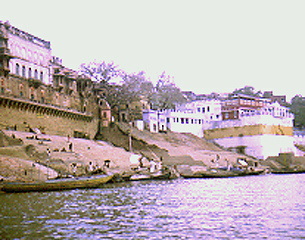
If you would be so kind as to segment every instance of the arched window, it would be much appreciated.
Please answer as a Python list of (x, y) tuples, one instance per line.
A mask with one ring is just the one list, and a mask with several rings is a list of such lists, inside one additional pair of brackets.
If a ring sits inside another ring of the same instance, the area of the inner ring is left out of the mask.
[(35, 69), (34, 74), (34, 78), (37, 79), (38, 79), (38, 73), (37, 69)]
[(31, 68), (29, 68), (28, 73), (28, 78), (31, 78), (32, 76), (32, 72)]
[(16, 75), (19, 75), (20, 67), (18, 63), (16, 63), (16, 67), (15, 71)]
[(41, 103), (45, 103), (45, 91), (43, 90), (41, 90)]
[(43, 81), (43, 72), (40, 72), (40, 80)]
[(22, 66), (22, 77), (26, 77), (26, 70), (25, 66)]
[(24, 93), (23, 92), (24, 87), (23, 84), (20, 84), (19, 87), (19, 93), (20, 97), (23, 97)]

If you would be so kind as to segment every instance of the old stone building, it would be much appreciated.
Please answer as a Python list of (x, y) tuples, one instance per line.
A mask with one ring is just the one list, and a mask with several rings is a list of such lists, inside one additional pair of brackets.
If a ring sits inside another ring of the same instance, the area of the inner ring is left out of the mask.
[[(101, 101), (100, 96), (94, 94), (92, 90), (93, 84), (91, 80), (64, 66), (61, 59), (52, 56), (51, 46), (50, 42), (41, 39), (10, 25), (8, 22), (4, 23), (0, 22), (0, 127), (3, 128), (16, 127), (22, 130), (26, 127), (32, 129), (39, 129), (46, 133), (64, 135), (82, 135), (93, 138), (100, 127), (99, 124), (105, 126), (110, 123), (111, 117), (109, 105)], [(107, 111), (106, 115), (101, 112)]]

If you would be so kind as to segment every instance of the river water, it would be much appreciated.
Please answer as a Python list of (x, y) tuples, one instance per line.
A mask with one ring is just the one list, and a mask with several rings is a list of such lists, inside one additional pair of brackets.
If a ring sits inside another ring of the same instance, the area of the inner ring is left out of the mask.
[(294, 174), (290, 175), (270, 175), (217, 179), (180, 179), (164, 181), (153, 181), (131, 182), (107, 185), (103, 188), (54, 192), (4, 194), (0, 194), (0, 235), (1, 239), (305, 239), (305, 174)]

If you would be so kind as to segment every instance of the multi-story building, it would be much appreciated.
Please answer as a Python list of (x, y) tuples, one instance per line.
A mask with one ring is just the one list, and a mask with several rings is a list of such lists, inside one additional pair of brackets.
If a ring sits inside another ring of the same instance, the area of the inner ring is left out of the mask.
[(263, 95), (263, 97), (268, 98), (272, 101), (270, 102), (277, 102), (282, 105), (288, 104), (287, 103), (286, 99), (287, 99), (286, 95), (273, 95), (273, 91), (265, 91)]
[(260, 159), (265, 159), (269, 156), (276, 156), (280, 153), (285, 152), (294, 152), (297, 156), (298, 152), (294, 145), (293, 124), (294, 115), (290, 112), (288, 108), (281, 106), (278, 102), (272, 103), (261, 102), (259, 107), (254, 104), (256, 103), (249, 100), (248, 105), (254, 105), (250, 108), (237, 108), (238, 112), (238, 118), (226, 119), (220, 122), (212, 122), (204, 124), (204, 137), (207, 139), (212, 140), (225, 147), (231, 149), (235, 149), (236, 151), (250, 155)]
[(223, 121), (224, 120), (240, 119), (240, 114), (242, 114), (254, 112), (258, 109), (263, 107), (271, 103), (271, 100), (269, 99), (252, 96), (241, 94), (234, 94), (227, 98), (228, 99), (222, 101), (222, 111), (221, 109)]
[(32, 128), (41, 128), (44, 132), (62, 135), (69, 134), (71, 137), (75, 131), (78, 136), (85, 135), (90, 137), (94, 137), (98, 129), (102, 129), (97, 125), (104, 126), (111, 121), (110, 110), (110, 106), (92, 91), (93, 87), (92, 81), (84, 76), (80, 76), (77, 72), (62, 65), (62, 60), (52, 56), (51, 43), (35, 36), (34, 36), (7, 23), (0, 22), (0, 127), (8, 128), (12, 125), (20, 129), (26, 126)]
[(183, 132), (192, 133), (200, 137), (203, 137), (203, 123), (213, 121), (222, 121), (221, 112), (221, 106), (219, 100), (199, 100), (197, 101), (193, 101), (189, 103), (175, 107), (177, 109), (165, 110), (165, 114), (167, 121), (167, 128), (173, 131), (178, 132)]
[[(293, 152), (298, 155), (298, 150), (294, 147), (293, 124), (294, 117), (287, 107), (281, 106), (278, 102), (272, 103), (270, 99), (249, 96), (240, 94), (231, 96), (228, 100), (210, 100), (194, 101), (181, 106), (178, 106), (174, 109), (162, 111), (165, 115), (166, 119), (166, 128), (172, 131), (190, 133), (213, 141), (224, 147), (235, 151), (253, 156), (260, 159), (265, 159), (269, 156), (276, 156), (282, 152)], [(150, 125), (153, 132), (158, 132), (160, 124), (158, 112), (150, 110), (145, 113), (143, 120)]]
[(203, 137), (203, 123), (213, 121), (221, 121), (221, 106), (219, 100), (201, 100), (197, 101), (193, 101), (189, 103), (178, 106), (174, 109), (164, 110), (160, 111), (154, 110), (143, 110), (143, 121), (145, 122), (146, 128), (153, 132), (166, 131), (168, 128), (172, 131), (177, 132), (192, 133), (200, 137)]
[(11, 53), (15, 57), (10, 60), (9, 67), (10, 73), (17, 76), (21, 76), (28, 79), (36, 79), (41, 81), (46, 84), (50, 84), (52, 81), (52, 75), (50, 65), (52, 58), (51, 43), (32, 35), (13, 26), (7, 22), (3, 24), (7, 30), (8, 38), (8, 47)]

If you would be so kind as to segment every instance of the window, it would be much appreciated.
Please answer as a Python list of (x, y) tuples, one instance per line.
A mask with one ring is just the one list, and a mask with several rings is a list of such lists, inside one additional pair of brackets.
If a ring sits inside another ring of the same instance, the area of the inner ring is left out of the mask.
[(18, 63), (17, 62), (15, 71), (16, 75), (19, 75), (20, 68)]
[(22, 77), (26, 77), (26, 70), (25, 66), (22, 66)]
[(205, 107), (202, 108), (202, 113), (205, 113)]
[(32, 72), (31, 68), (29, 68), (28, 73), (28, 78), (31, 78), (32, 76)]
[(40, 72), (40, 80), (43, 81), (43, 72)]
[(189, 123), (189, 119), (187, 117), (185, 120), (186, 125), (187, 124)]
[(208, 113), (210, 111), (210, 107), (208, 105), (207, 110)]
[(197, 108), (197, 110), (199, 113), (201, 109), (199, 108)]
[(20, 84), (19, 87), (19, 93), (20, 97), (23, 97), (24, 93), (23, 95), (23, 91), (24, 87), (23, 84)]
[(184, 124), (184, 118), (181, 118), (181, 124)]
[(34, 78), (37, 79), (38, 79), (38, 71), (36, 69), (34, 72)]

